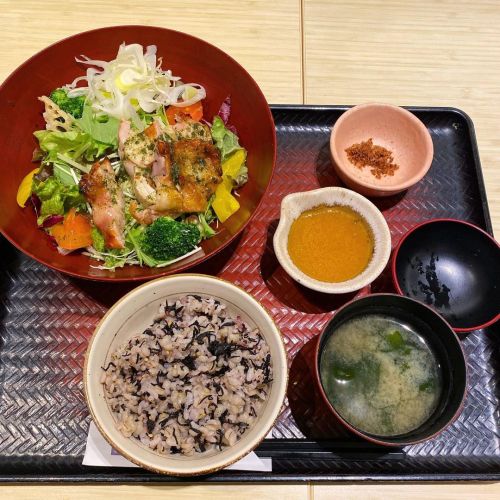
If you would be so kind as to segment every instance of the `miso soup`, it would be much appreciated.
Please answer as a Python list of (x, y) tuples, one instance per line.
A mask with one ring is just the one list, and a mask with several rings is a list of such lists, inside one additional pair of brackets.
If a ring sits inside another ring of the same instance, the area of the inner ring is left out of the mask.
[(407, 433), (417, 428), (430, 417), (436, 408), (441, 394), (442, 386), (441, 370), (435, 355), (420, 335), (410, 327), (390, 317), (374, 314), (351, 319), (340, 325), (327, 341), (320, 360), (321, 381), (328, 398), (339, 414), (352, 425), (361, 431), (381, 436), (393, 436)]

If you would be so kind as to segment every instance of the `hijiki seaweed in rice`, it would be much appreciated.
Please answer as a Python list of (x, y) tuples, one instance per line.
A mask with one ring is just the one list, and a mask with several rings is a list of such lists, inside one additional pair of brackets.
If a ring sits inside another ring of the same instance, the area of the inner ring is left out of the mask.
[(214, 298), (195, 295), (186, 295), (174, 300), (167, 300), (160, 308), (159, 314), (152, 325), (142, 333), (133, 337), (114, 352), (102, 375), (106, 398), (115, 418), (117, 427), (124, 436), (139, 439), (142, 444), (161, 454), (180, 454), (189, 455), (234, 445), (256, 420), (268, 396), (272, 379), (271, 357), (268, 346), (257, 328), (251, 328), (238, 316), (231, 315), (224, 304)]

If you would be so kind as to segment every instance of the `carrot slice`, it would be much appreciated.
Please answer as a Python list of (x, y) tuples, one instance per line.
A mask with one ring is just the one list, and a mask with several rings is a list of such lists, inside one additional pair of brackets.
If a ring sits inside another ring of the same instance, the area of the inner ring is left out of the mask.
[(171, 105), (167, 109), (165, 114), (170, 125), (174, 125), (177, 121), (175, 119), (176, 115), (180, 115), (184, 114), (189, 116), (192, 120), (198, 122), (202, 119), (203, 115), (203, 104), (199, 101), (191, 105), (184, 107), (179, 107)]
[(50, 230), (50, 234), (55, 238), (58, 245), (67, 250), (73, 250), (89, 246), (92, 244), (91, 230), (92, 228), (88, 218), (84, 215), (76, 213), (76, 209), (72, 208), (65, 218), (64, 222), (54, 225)]

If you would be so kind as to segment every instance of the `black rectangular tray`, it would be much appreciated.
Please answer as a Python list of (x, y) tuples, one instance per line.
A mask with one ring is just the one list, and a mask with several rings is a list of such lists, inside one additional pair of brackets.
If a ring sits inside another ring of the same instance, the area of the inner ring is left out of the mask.
[[(494, 326), (462, 337), (469, 364), (469, 393), (463, 413), (455, 423), (437, 438), (421, 444), (393, 450), (372, 446), (338, 430), (325, 416), (312, 391), (309, 358), (312, 342), (339, 304), (334, 298), (306, 290), (294, 283), (278, 265), (272, 249), (272, 238), (279, 216), (280, 201), (285, 194), (339, 183), (331, 167), (328, 143), (331, 127), (347, 106), (272, 106), (278, 138), (277, 168), (265, 202), (242, 237), (233, 245), (195, 271), (217, 274), (242, 286), (255, 295), (272, 313), (285, 336), (291, 367), (287, 402), (273, 430), (273, 439), (266, 439), (257, 450), (258, 455), (273, 458), (273, 473), (224, 471), (195, 480), (217, 482), (240, 481), (425, 480), (500, 480), (500, 327)], [(111, 304), (132, 287), (88, 282), (70, 278), (44, 267), (17, 251), (2, 236), (0, 270), (0, 481), (140, 482), (183, 481), (137, 469), (85, 467), (81, 465), (89, 422), (89, 418), (82, 390), (81, 372), (87, 343), (97, 322)], [(462, 112), (451, 108), (408, 108), (425, 123), (431, 133), (435, 149), (433, 165), (425, 178), (403, 195), (375, 201), (389, 222), (394, 246), (409, 228), (424, 220), (436, 217), (452, 217), (467, 220), (492, 233), (472, 121)], [(385, 272), (371, 287), (376, 291), (394, 291)]]

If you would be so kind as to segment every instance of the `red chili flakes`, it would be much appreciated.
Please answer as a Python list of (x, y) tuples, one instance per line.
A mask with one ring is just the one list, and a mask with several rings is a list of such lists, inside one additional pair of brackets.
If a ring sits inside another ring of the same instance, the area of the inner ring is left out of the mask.
[(393, 153), (389, 150), (381, 146), (373, 144), (373, 139), (371, 138), (366, 141), (360, 143), (354, 144), (345, 150), (348, 158), (350, 162), (360, 169), (365, 167), (369, 167), (372, 174), (379, 180), (382, 176), (393, 176), (396, 170), (399, 169), (399, 165), (394, 163)]

